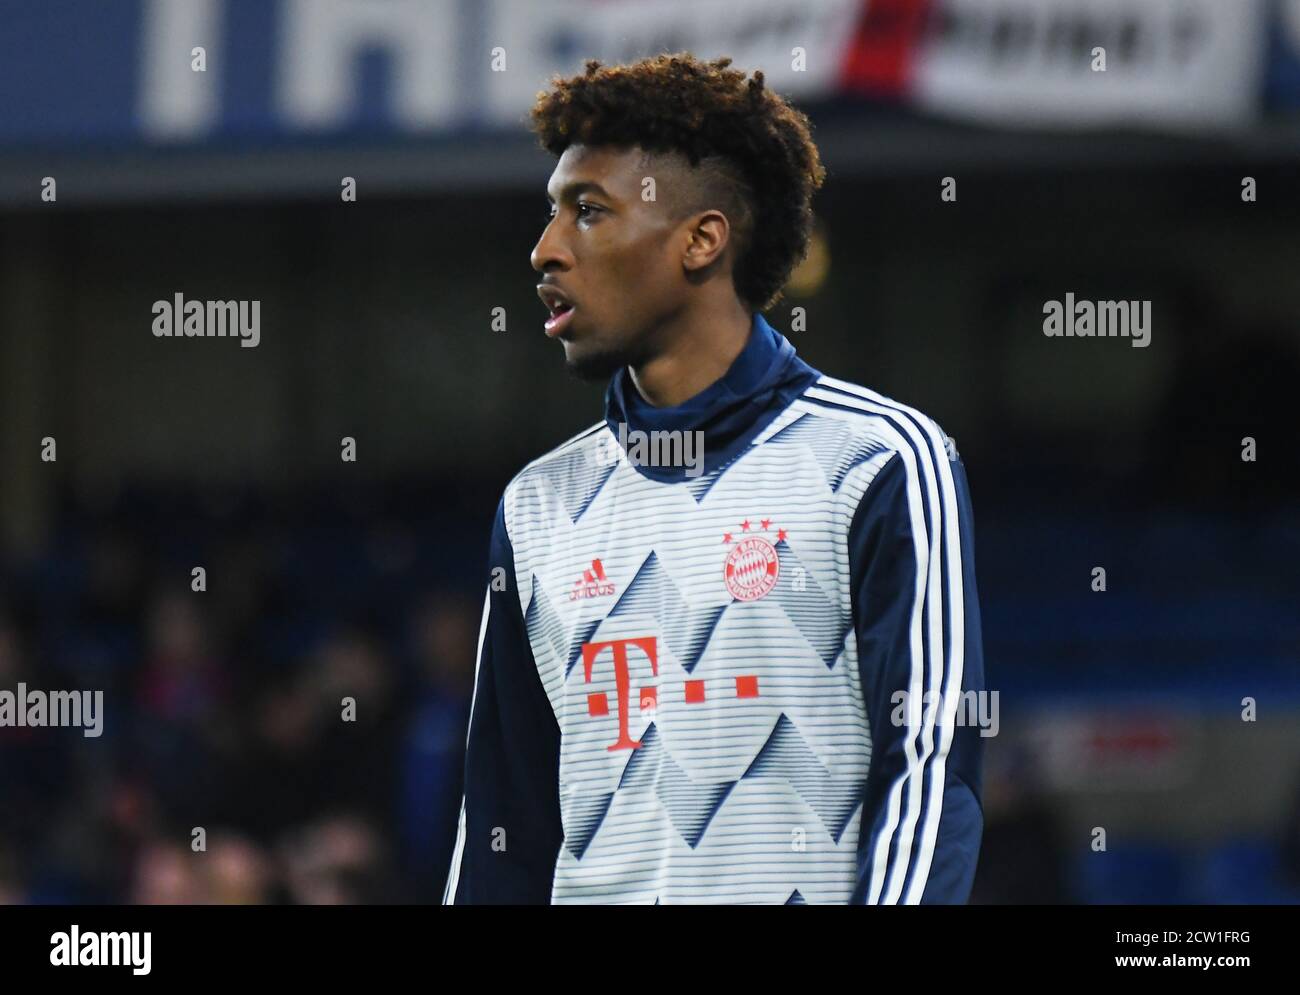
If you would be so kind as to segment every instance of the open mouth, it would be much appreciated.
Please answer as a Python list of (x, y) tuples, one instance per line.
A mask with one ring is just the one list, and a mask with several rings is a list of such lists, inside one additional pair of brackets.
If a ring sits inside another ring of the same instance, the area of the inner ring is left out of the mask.
[(550, 318), (546, 321), (544, 327), (548, 337), (558, 335), (568, 324), (572, 316), (574, 308), (570, 305), (565, 303), (560, 303), (552, 310)]

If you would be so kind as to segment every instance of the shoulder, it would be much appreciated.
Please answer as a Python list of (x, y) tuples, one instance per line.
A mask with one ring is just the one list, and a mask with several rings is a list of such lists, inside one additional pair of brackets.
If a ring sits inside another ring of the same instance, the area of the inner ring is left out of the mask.
[(786, 421), (789, 442), (803, 442), (813, 452), (836, 495), (843, 493), (852, 506), (860, 505), (867, 492), (891, 492), (901, 485), (904, 498), (913, 484), (927, 502), (954, 493), (962, 487), (963, 470), (955, 443), (935, 420), (916, 408), (867, 387), (822, 374), (792, 403)]
[(575, 461), (585, 461), (604, 446), (603, 437), (607, 424), (603, 419), (579, 432), (567, 440), (526, 464), (512, 479), (507, 489), (530, 479), (543, 475), (568, 472)]
[(823, 374), (805, 390), (799, 401), (802, 412), (843, 423), (845, 433), (872, 436), (894, 451), (923, 449), (935, 457), (942, 455), (950, 462), (959, 459), (954, 441), (933, 418), (915, 408), (867, 387)]
[(605, 421), (600, 420), (525, 465), (506, 485), (501, 500), (501, 510), (508, 533), (513, 533), (511, 526), (523, 512), (540, 510), (540, 506), (556, 498), (572, 512), (572, 504), (586, 504), (608, 474), (612, 463), (609, 458), (608, 431)]

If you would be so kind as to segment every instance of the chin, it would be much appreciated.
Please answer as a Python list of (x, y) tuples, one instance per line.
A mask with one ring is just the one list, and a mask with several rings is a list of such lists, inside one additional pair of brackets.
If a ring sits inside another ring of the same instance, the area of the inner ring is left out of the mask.
[(590, 382), (607, 380), (623, 367), (629, 364), (631, 357), (626, 351), (617, 349), (593, 349), (571, 344), (566, 342), (565, 368), (569, 374), (585, 382)]

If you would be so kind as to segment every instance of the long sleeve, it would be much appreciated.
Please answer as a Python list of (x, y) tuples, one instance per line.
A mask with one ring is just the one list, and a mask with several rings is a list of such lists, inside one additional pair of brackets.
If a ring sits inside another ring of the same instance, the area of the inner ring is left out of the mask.
[(445, 904), (547, 904), (551, 901), (554, 867), (563, 836), (558, 793), (560, 730), (537, 670), (515, 587), (514, 555), (505, 522), (504, 497), (498, 506), (490, 542), (489, 577), (481, 623), (465, 765), (465, 787), (454, 854), (443, 900)]
[(849, 535), (853, 619), (872, 741), (872, 754), (863, 808), (857, 880), (851, 904), (965, 904), (972, 887), (983, 828), (981, 799), (981, 745), (976, 694), (984, 691), (982, 640), (975, 577), (972, 509), (963, 465), (942, 448), (922, 444), (897, 451), (872, 479), (855, 512)]

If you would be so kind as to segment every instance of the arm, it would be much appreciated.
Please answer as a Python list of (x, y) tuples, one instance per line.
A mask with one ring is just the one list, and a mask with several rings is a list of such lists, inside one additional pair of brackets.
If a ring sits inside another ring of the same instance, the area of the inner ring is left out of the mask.
[(515, 587), (514, 554), (506, 527), (503, 498), (498, 506), (490, 543), (489, 566), (503, 568), (504, 580), (489, 578), (481, 624), (465, 768), (465, 790), (452, 864), (443, 899), (444, 904), (549, 904), (551, 896), (554, 868), (563, 836), (558, 795), (560, 729), (538, 674)]
[(966, 903), (973, 882), (984, 822), (980, 800), (982, 739), (974, 724), (975, 698), (961, 693), (984, 690), (982, 640), (975, 580), (971, 506), (963, 465), (940, 448), (933, 455), (924, 447), (896, 452), (871, 481), (854, 515), (849, 536), (853, 615), (862, 684), (872, 736), (872, 756), (866, 789), (859, 847), (858, 880), (851, 903)]

